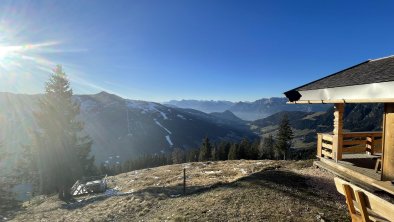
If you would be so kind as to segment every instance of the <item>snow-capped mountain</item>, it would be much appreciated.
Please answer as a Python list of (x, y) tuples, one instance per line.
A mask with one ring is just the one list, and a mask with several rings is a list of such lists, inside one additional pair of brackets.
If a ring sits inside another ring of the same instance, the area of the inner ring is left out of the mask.
[(329, 107), (329, 105), (321, 105), (317, 104), (311, 105), (295, 105), (286, 105), (287, 99), (285, 98), (273, 97), (271, 98), (265, 98), (251, 102), (238, 102), (234, 103), (227, 101), (210, 101), (188, 100), (183, 100), (179, 101), (173, 100), (167, 103), (174, 106), (182, 108), (190, 108), (209, 113), (214, 112), (223, 112), (229, 110), (238, 117), (244, 120), (253, 121), (259, 119), (264, 118), (275, 113), (283, 111), (300, 111), (309, 112), (326, 111)]
[[(81, 109), (80, 118), (85, 122), (85, 130), (92, 138), (94, 142), (92, 151), (98, 163), (115, 159), (120, 162), (144, 153), (155, 153), (171, 151), (174, 147), (193, 148), (198, 148), (203, 138), (207, 136), (212, 140), (239, 140), (244, 137), (256, 137), (249, 128), (246, 122), (234, 121), (191, 109), (176, 108), (152, 102), (140, 101), (126, 99), (104, 92), (92, 95), (78, 95), (74, 96), (75, 101), (79, 103)], [(0, 93), (0, 138), (7, 149), (17, 152), (24, 145), (29, 144), (31, 131), (37, 128), (33, 116), (33, 110), (38, 110), (38, 101), (41, 95), (22, 95), (7, 93)]]

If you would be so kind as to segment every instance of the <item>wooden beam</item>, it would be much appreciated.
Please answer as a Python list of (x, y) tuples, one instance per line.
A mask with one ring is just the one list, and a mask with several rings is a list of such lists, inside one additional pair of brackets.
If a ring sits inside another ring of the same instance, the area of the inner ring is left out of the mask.
[(384, 116), (383, 137), (383, 145), (382, 166), (382, 180), (394, 180), (394, 104), (392, 103), (385, 103), (384, 112)]
[(345, 103), (394, 103), (394, 99), (390, 98), (386, 98), (380, 99), (382, 98), (377, 98), (375, 99), (345, 99), (327, 100), (303, 100), (292, 102), (287, 102), (287, 104), (326, 104)]

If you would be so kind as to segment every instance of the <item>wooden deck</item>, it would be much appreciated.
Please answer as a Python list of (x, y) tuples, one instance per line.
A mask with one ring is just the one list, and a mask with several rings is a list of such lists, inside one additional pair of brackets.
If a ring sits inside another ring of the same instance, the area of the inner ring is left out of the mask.
[(384, 191), (394, 196), (394, 185), (389, 181), (381, 181), (381, 173), (376, 173), (373, 167), (369, 167), (372, 165), (374, 166), (377, 156), (373, 155), (361, 154), (348, 154), (345, 158), (337, 162), (334, 160), (326, 158), (320, 158), (320, 161), (315, 161), (314, 165), (320, 168), (325, 169), (333, 173), (338, 176), (356, 184), (366, 189), (373, 191), (377, 191), (379, 190)]
[(352, 170), (379, 181), (381, 180), (381, 174), (380, 172), (376, 173), (375, 168), (376, 161), (380, 156), (380, 155), (358, 154), (343, 154), (343, 159), (337, 162), (339, 163), (336, 164), (339, 164)]

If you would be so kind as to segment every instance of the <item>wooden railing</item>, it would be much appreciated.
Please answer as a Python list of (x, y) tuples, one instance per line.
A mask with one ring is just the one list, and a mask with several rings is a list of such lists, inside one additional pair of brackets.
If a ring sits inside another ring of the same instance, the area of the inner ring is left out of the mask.
[[(364, 153), (368, 152), (370, 154), (378, 153), (382, 152), (382, 132), (347, 132), (342, 134), (342, 147), (340, 155), (350, 153)], [(327, 133), (318, 133), (317, 148), (317, 153), (318, 157), (326, 157), (330, 158), (335, 159), (335, 152), (333, 149), (334, 135)]]

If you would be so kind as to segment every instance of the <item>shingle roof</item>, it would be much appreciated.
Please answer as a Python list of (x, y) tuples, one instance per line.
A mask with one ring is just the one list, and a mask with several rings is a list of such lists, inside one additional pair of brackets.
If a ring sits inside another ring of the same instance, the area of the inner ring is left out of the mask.
[(302, 91), (320, 89), (328, 88), (349, 86), (383, 82), (394, 81), (394, 55), (391, 56), (373, 60), (369, 60), (351, 67), (328, 76), (312, 82), (289, 91)]

